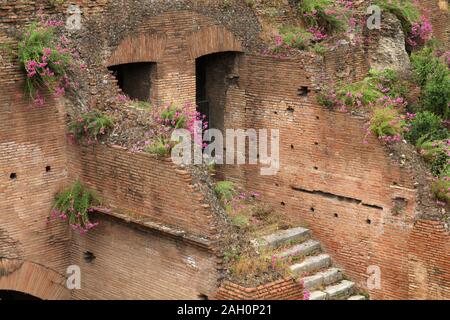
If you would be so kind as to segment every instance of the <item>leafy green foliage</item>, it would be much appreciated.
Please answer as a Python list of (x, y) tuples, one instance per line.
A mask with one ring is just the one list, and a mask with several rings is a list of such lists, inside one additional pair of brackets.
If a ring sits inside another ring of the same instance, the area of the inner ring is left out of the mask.
[(236, 189), (234, 183), (233, 183), (229, 181), (222, 181), (217, 183), (214, 189), (215, 192), (218, 197), (223, 201), (227, 200), (228, 201), (232, 200), (233, 198), (236, 194)]
[(407, 34), (409, 33), (412, 27), (413, 23), (419, 21), (420, 15), (419, 11), (410, 0), (379, 0), (375, 3), (383, 9), (395, 15), (401, 22), (404, 33)]
[(26, 85), (25, 89), (27, 96), (37, 104), (43, 105), (43, 99), (41, 91), (48, 90), (53, 93), (62, 94), (69, 85), (69, 81), (67, 75), (68, 68), (72, 60), (70, 50), (65, 47), (65, 42), (56, 36), (56, 28), (58, 24), (54, 22), (47, 24), (37, 22), (30, 25), (23, 35), (18, 47), (18, 59), (22, 65), (27, 74)]
[(67, 188), (58, 194), (55, 199), (50, 219), (60, 218), (63, 220), (67, 220), (72, 228), (79, 231), (83, 234), (98, 225), (96, 224), (90, 223), (89, 214), (94, 206), (98, 206), (101, 202), (99, 197), (93, 192), (84, 187), (78, 179), (73, 185)]
[(450, 191), (449, 193), (450, 187), (450, 179), (448, 175), (447, 175), (435, 181), (432, 185), (432, 191), (434, 194), (436, 199), (443, 202), (447, 204), (450, 204)]
[(78, 141), (82, 140), (84, 138), (90, 141), (97, 141), (100, 136), (106, 134), (107, 130), (111, 129), (114, 124), (113, 120), (109, 117), (103, 114), (98, 110), (94, 110), (82, 115), (78, 120), (72, 122), (69, 126), (69, 131), (74, 138)]
[(307, 32), (301, 28), (297, 27), (289, 26), (284, 26), (279, 30), (284, 46), (287, 47), (302, 50), (306, 49), (310, 44), (312, 36), (311, 33)]
[(384, 139), (382, 138), (394, 137), (398, 137), (402, 134), (403, 130), (404, 122), (401, 118), (399, 112), (395, 109), (391, 107), (386, 107), (382, 108), (378, 108), (374, 110), (373, 115), (370, 121), (370, 131), (378, 137)]
[(415, 117), (411, 121), (409, 126), (409, 130), (405, 134), (405, 138), (413, 144), (415, 144), (421, 139), (426, 141), (430, 141), (441, 140), (446, 139), (450, 137), (448, 129), (442, 125), (442, 118), (428, 111), (427, 111), (417, 113)]
[(345, 25), (345, 23), (342, 18), (338, 18), (338, 13), (330, 13), (331, 9), (333, 8), (334, 2), (333, 0), (302, 0), (298, 5), (297, 10), (304, 20), (308, 27), (322, 28), (327, 31), (341, 30)]
[(163, 157), (169, 155), (171, 151), (173, 144), (169, 139), (162, 136), (158, 136), (160, 137), (157, 137), (152, 141), (150, 145), (145, 148), (145, 152), (146, 152), (157, 155)]
[(424, 138), (419, 139), (416, 145), (420, 153), (425, 160), (430, 163), (431, 167), (431, 172), (436, 176), (440, 176), (446, 173), (450, 173), (450, 147), (447, 140), (435, 141), (429, 141), (425, 139), (427, 137), (422, 137)]
[(447, 65), (439, 59), (432, 47), (426, 47), (418, 52), (412, 54), (411, 60), (413, 69), (418, 83), (421, 87), (422, 90), (421, 95), (420, 109), (431, 111), (447, 120), (450, 119), (450, 113), (449, 109), (450, 101), (450, 72)]

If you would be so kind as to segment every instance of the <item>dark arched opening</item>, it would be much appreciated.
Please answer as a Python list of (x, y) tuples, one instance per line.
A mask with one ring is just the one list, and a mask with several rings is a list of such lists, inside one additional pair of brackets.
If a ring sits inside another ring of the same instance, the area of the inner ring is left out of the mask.
[(4, 290), (0, 290), (0, 301), (25, 301), (30, 300), (28, 301), (38, 300), (42, 300), (36, 297), (25, 293), (14, 291)]
[(150, 62), (143, 62), (141, 63), (133, 63), (111, 66), (108, 68), (116, 78), (119, 86), (125, 95), (134, 100), (147, 102), (151, 102), (152, 96), (152, 84), (154, 81), (156, 73), (156, 63)]
[(209, 127), (215, 129), (224, 130), (224, 115), (226, 103), (226, 94), (230, 86), (238, 85), (239, 80), (238, 59), (240, 52), (222, 52), (220, 53), (215, 53), (203, 56), (196, 59), (196, 90), (197, 110), (206, 116), (209, 123)]

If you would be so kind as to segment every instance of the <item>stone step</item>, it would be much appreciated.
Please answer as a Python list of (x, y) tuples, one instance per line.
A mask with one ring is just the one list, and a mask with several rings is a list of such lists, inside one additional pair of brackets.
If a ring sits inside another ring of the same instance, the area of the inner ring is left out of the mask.
[(318, 270), (328, 268), (331, 264), (331, 259), (329, 255), (325, 254), (319, 254), (321, 255), (307, 257), (303, 262), (290, 266), (290, 271), (295, 274), (299, 275), (302, 273), (308, 273), (318, 271)]
[(344, 280), (340, 282), (340, 283), (326, 287), (324, 291), (327, 295), (328, 299), (333, 300), (337, 300), (346, 299), (353, 294), (353, 290), (355, 285), (355, 283), (347, 280)]
[(309, 240), (307, 241), (302, 243), (288, 248), (277, 254), (273, 256), (279, 260), (285, 260), (290, 258), (294, 259), (311, 255), (315, 253), (319, 253), (321, 250), (321, 246), (320, 242), (313, 240)]
[(299, 227), (298, 228), (294, 228), (286, 230), (281, 230), (267, 236), (252, 241), (256, 248), (263, 248), (265, 247), (270, 248), (275, 248), (279, 247), (283, 245), (288, 245), (294, 242), (298, 243), (303, 242), (309, 239), (311, 235), (311, 230)]
[(327, 300), (327, 294), (325, 292), (321, 291), (313, 291), (315, 292), (311, 292), (310, 295), (309, 300)]
[(311, 276), (301, 278), (299, 281), (303, 286), (305, 290), (309, 290), (309, 291), (328, 286), (342, 280), (343, 276), (341, 270), (336, 268), (331, 268)]
[(367, 300), (365, 296), (359, 295), (356, 295), (352, 296), (349, 298), (347, 299), (350, 300)]

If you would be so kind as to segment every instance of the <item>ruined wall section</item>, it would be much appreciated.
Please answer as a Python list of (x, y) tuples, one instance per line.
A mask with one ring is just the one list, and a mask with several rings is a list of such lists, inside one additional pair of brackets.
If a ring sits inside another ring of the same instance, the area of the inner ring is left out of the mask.
[[(374, 299), (440, 298), (450, 296), (448, 282), (450, 275), (446, 270), (449, 253), (448, 234), (442, 222), (433, 222), (435, 229), (430, 226), (430, 221), (418, 221), (417, 196), (414, 173), (404, 164), (394, 159), (375, 137), (366, 137), (364, 117), (327, 110), (317, 104), (315, 91), (319, 85), (322, 63), (318, 57), (308, 56), (283, 60), (249, 55), (246, 61), (246, 106), (240, 105), (240, 100), (232, 96), (227, 107), (227, 128), (280, 129), (280, 153), (281, 169), (277, 176), (261, 176), (259, 166), (224, 166), (222, 172), (225, 178), (243, 185), (249, 190), (262, 192), (265, 198), (288, 217), (298, 222), (305, 221), (330, 254), (352, 279), (356, 280), (361, 288), (366, 288), (368, 266), (380, 266), (382, 274), (382, 290), (369, 290)], [(421, 288), (433, 287), (419, 297), (409, 275), (413, 267), (420, 267), (423, 274), (420, 283)], [(428, 243), (435, 243), (422, 250), (414, 249), (418, 236), (427, 233)], [(431, 264), (423, 263), (425, 256), (431, 252), (436, 257), (435, 261), (442, 273), (437, 276)], [(298, 94), (301, 87), (308, 89), (308, 97)]]
[[(65, 145), (65, 115), (62, 101), (56, 101), (47, 95), (47, 104), (43, 107), (35, 107), (23, 96), (25, 76), (10, 53), (10, 49), (14, 50), (16, 43), (4, 34), (0, 28), (0, 43), (6, 45), (0, 49), (0, 257), (0, 289), (25, 290), (29, 293), (45, 299), (62, 297), (67, 295), (60, 278), (56, 283), (55, 276), (64, 279), (69, 262), (68, 245), (69, 237), (67, 226), (56, 223), (45, 224), (51, 209), (54, 196), (67, 181), (67, 161)], [(17, 273), (23, 276), (38, 275), (42, 282), (19, 287), (21, 283), (17, 280)], [(59, 289), (53, 290), (37, 287), (43, 285), (45, 278), (49, 284), (53, 280)]]
[[(73, 299), (133, 299), (141, 300), (168, 299), (195, 300), (213, 296), (218, 285), (217, 257), (207, 248), (184, 241), (180, 238), (168, 236), (165, 232), (151, 230), (136, 223), (129, 223), (102, 215), (94, 215), (94, 219), (99, 222), (99, 227), (93, 232), (83, 237), (74, 235), (71, 249), (72, 257), (72, 262), (80, 266), (83, 272), (82, 289), (74, 292)], [(91, 260), (86, 260), (86, 254), (92, 254), (95, 258)]]

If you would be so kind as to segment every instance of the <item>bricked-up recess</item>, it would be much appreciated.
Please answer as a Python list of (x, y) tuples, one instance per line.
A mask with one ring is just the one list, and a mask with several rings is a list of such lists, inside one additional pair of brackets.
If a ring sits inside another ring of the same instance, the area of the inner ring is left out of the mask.
[[(72, 33), (82, 44), (81, 55), (88, 63), (82, 98), (87, 106), (105, 105), (119, 90), (107, 71), (125, 65), (150, 66), (121, 70), (122, 75), (131, 80), (131, 86), (119, 81), (124, 91), (134, 98), (156, 102), (171, 101), (180, 104), (206, 98), (213, 125), (220, 128), (280, 129), (281, 171), (275, 176), (261, 176), (259, 166), (223, 166), (217, 174), (244, 186), (247, 190), (262, 192), (263, 198), (295, 222), (307, 224), (338, 266), (362, 288), (366, 287), (367, 266), (380, 266), (382, 273), (382, 289), (369, 290), (372, 299), (450, 299), (450, 239), (448, 230), (442, 221), (425, 219), (426, 212), (418, 212), (414, 173), (400, 166), (374, 137), (363, 143), (365, 120), (357, 116), (326, 110), (315, 102), (319, 85), (331, 79), (355, 80), (363, 78), (369, 69), (370, 62), (365, 48), (341, 44), (323, 57), (305, 51), (283, 60), (261, 55), (259, 18), (244, 2), (226, 8), (213, 1), (179, 1), (143, 2), (124, 0), (77, 1), (83, 12), (83, 30)], [(44, 299), (158, 299), (197, 299), (207, 297), (221, 299), (301, 299), (301, 288), (289, 278), (257, 288), (244, 288), (225, 281), (217, 292), (222, 276), (221, 271), (219, 223), (188, 171), (178, 169), (170, 162), (145, 154), (130, 153), (120, 147), (107, 145), (80, 146), (66, 144), (66, 107), (73, 101), (56, 101), (48, 95), (45, 108), (33, 108), (23, 97), (24, 76), (16, 61), (9, 61), (6, 48), (0, 46), (0, 290), (18, 291)], [(72, 232), (62, 223), (45, 224), (54, 195), (77, 177), (100, 193), (108, 210), (99, 207), (92, 218), (101, 224), (84, 238)], [(0, 42), (16, 47), (12, 29), (28, 23), (42, 4), (46, 13), (65, 13), (69, 3), (55, 6), (39, 1), (12, 0), (0, 5)], [(430, 10), (431, 19), (439, 39), (448, 41), (448, 11), (441, 0), (420, 2)], [(82, 268), (82, 289), (70, 293), (64, 286), (66, 268), (74, 263)], [(204, 69), (204, 79), (198, 79), (198, 62)]]

